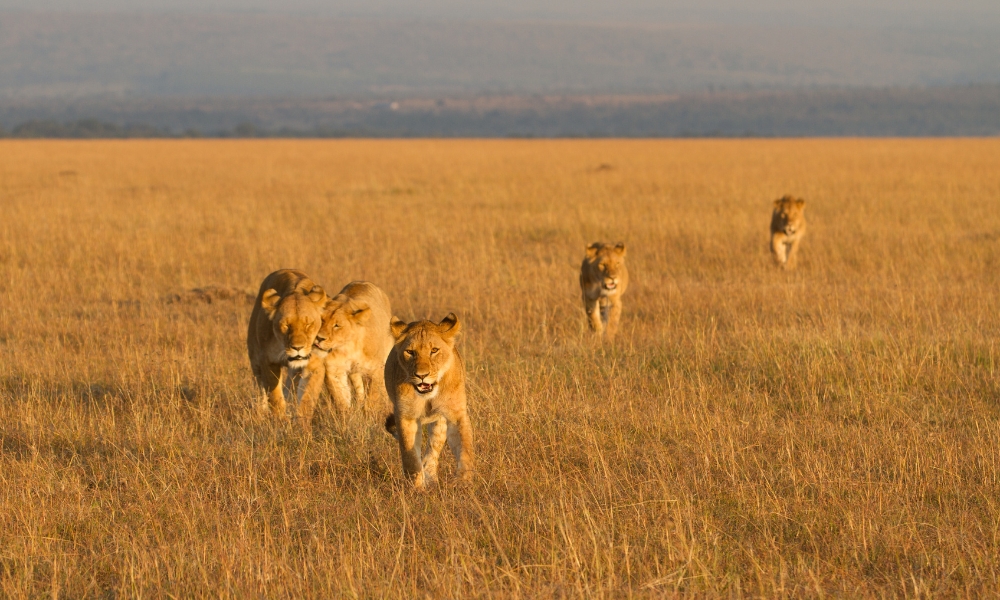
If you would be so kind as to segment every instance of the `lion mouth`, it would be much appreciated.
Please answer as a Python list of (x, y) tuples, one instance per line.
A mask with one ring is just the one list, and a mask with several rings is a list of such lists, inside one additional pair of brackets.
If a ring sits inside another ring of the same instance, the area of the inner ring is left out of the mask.
[(613, 282), (609, 283), (604, 283), (603, 285), (604, 289), (609, 290), (613, 290), (617, 288), (617, 284)]
[(288, 356), (287, 361), (289, 366), (296, 366), (297, 363), (304, 363), (308, 361), (310, 356), (309, 353), (305, 355), (295, 356)]
[(416, 391), (421, 394), (426, 394), (431, 392), (434, 388), (436, 384), (430, 383), (426, 383), (422, 382), (414, 384)]

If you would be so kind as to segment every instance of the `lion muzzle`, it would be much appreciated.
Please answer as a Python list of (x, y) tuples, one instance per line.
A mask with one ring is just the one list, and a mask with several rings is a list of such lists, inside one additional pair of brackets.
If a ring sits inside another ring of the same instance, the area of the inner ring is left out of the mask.
[(425, 382), (421, 381), (413, 384), (417, 392), (421, 394), (427, 394), (432, 392), (436, 384), (431, 382)]

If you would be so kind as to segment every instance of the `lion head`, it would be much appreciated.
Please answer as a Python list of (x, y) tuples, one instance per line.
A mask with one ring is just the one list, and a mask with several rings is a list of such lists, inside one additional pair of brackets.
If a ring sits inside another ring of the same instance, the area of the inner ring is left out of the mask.
[(407, 324), (394, 316), (390, 325), (395, 340), (394, 353), (400, 367), (406, 376), (406, 382), (412, 385), (418, 394), (425, 395), (434, 394), (441, 379), (453, 365), (456, 355), (455, 345), (456, 337), (461, 332), (461, 325), (455, 313), (450, 313), (439, 323), (424, 320)]
[(304, 368), (308, 362), (313, 344), (322, 322), (322, 309), (327, 299), (326, 294), (320, 286), (315, 285), (308, 290), (297, 290), (283, 297), (274, 289), (265, 290), (261, 305), (272, 324), (274, 335), (283, 345), (285, 352), (284, 360), (288, 367), (294, 369)]
[(324, 355), (360, 338), (360, 330), (367, 326), (372, 316), (372, 312), (368, 303), (350, 298), (344, 294), (340, 294), (327, 301), (322, 311), (322, 323), (313, 345), (313, 349)]
[(595, 281), (600, 281), (602, 290), (609, 292), (615, 291), (621, 282), (621, 274), (624, 270), (624, 261), (626, 254), (626, 248), (624, 243), (618, 243), (614, 246), (598, 242), (589, 245), (586, 250), (587, 260)]
[(790, 195), (787, 195), (774, 201), (774, 209), (772, 219), (772, 231), (777, 232), (782, 232), (790, 236), (801, 230), (804, 219), (805, 199), (797, 199)]

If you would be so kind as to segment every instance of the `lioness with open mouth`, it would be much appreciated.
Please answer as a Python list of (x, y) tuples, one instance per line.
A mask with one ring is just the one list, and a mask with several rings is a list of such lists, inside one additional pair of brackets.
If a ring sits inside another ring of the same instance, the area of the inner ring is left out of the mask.
[[(386, 427), (398, 440), (404, 473), (418, 490), (436, 483), (439, 456), (446, 440), (458, 462), (458, 475), (467, 481), (471, 476), (474, 458), (472, 425), (467, 410), (464, 364), (454, 344), (462, 326), (457, 317), (451, 313), (438, 323), (424, 320), (408, 324), (394, 317), (391, 323), (395, 343), (385, 365), (385, 384), (395, 412), (386, 419)], [(426, 425), (429, 447), (426, 457), (421, 455), (422, 432)]]

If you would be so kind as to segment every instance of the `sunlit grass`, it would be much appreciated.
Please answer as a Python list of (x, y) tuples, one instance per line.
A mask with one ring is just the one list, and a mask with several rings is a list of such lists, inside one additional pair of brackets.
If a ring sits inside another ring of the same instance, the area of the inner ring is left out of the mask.
[[(772, 141), (334, 141), (0, 142), (0, 556), (0, 596), (13, 597), (417, 596), (624, 597), (692, 592), (707, 595), (979, 595), (1000, 587), (998, 309), (1000, 279), (1000, 140)], [(403, 483), (396, 444), (373, 422), (344, 429), (321, 407), (311, 438), (250, 415), (255, 390), (244, 347), (250, 305), (238, 295), (211, 301), (182, 292), (211, 284), (252, 293), (266, 274), (279, 267), (300, 267), (333, 293), (350, 280), (369, 279), (389, 293), (397, 316), (413, 319), (456, 313), (464, 320), (471, 414), (477, 431), (478, 473), (470, 486), (456, 484), (452, 457), (443, 458), (440, 488), (416, 495)], [(631, 280), (619, 338), (602, 346), (587, 331), (576, 275), (587, 242), (626, 241)], [(771, 201), (787, 192), (807, 198), (809, 227), (796, 272), (774, 270), (767, 249)]]

